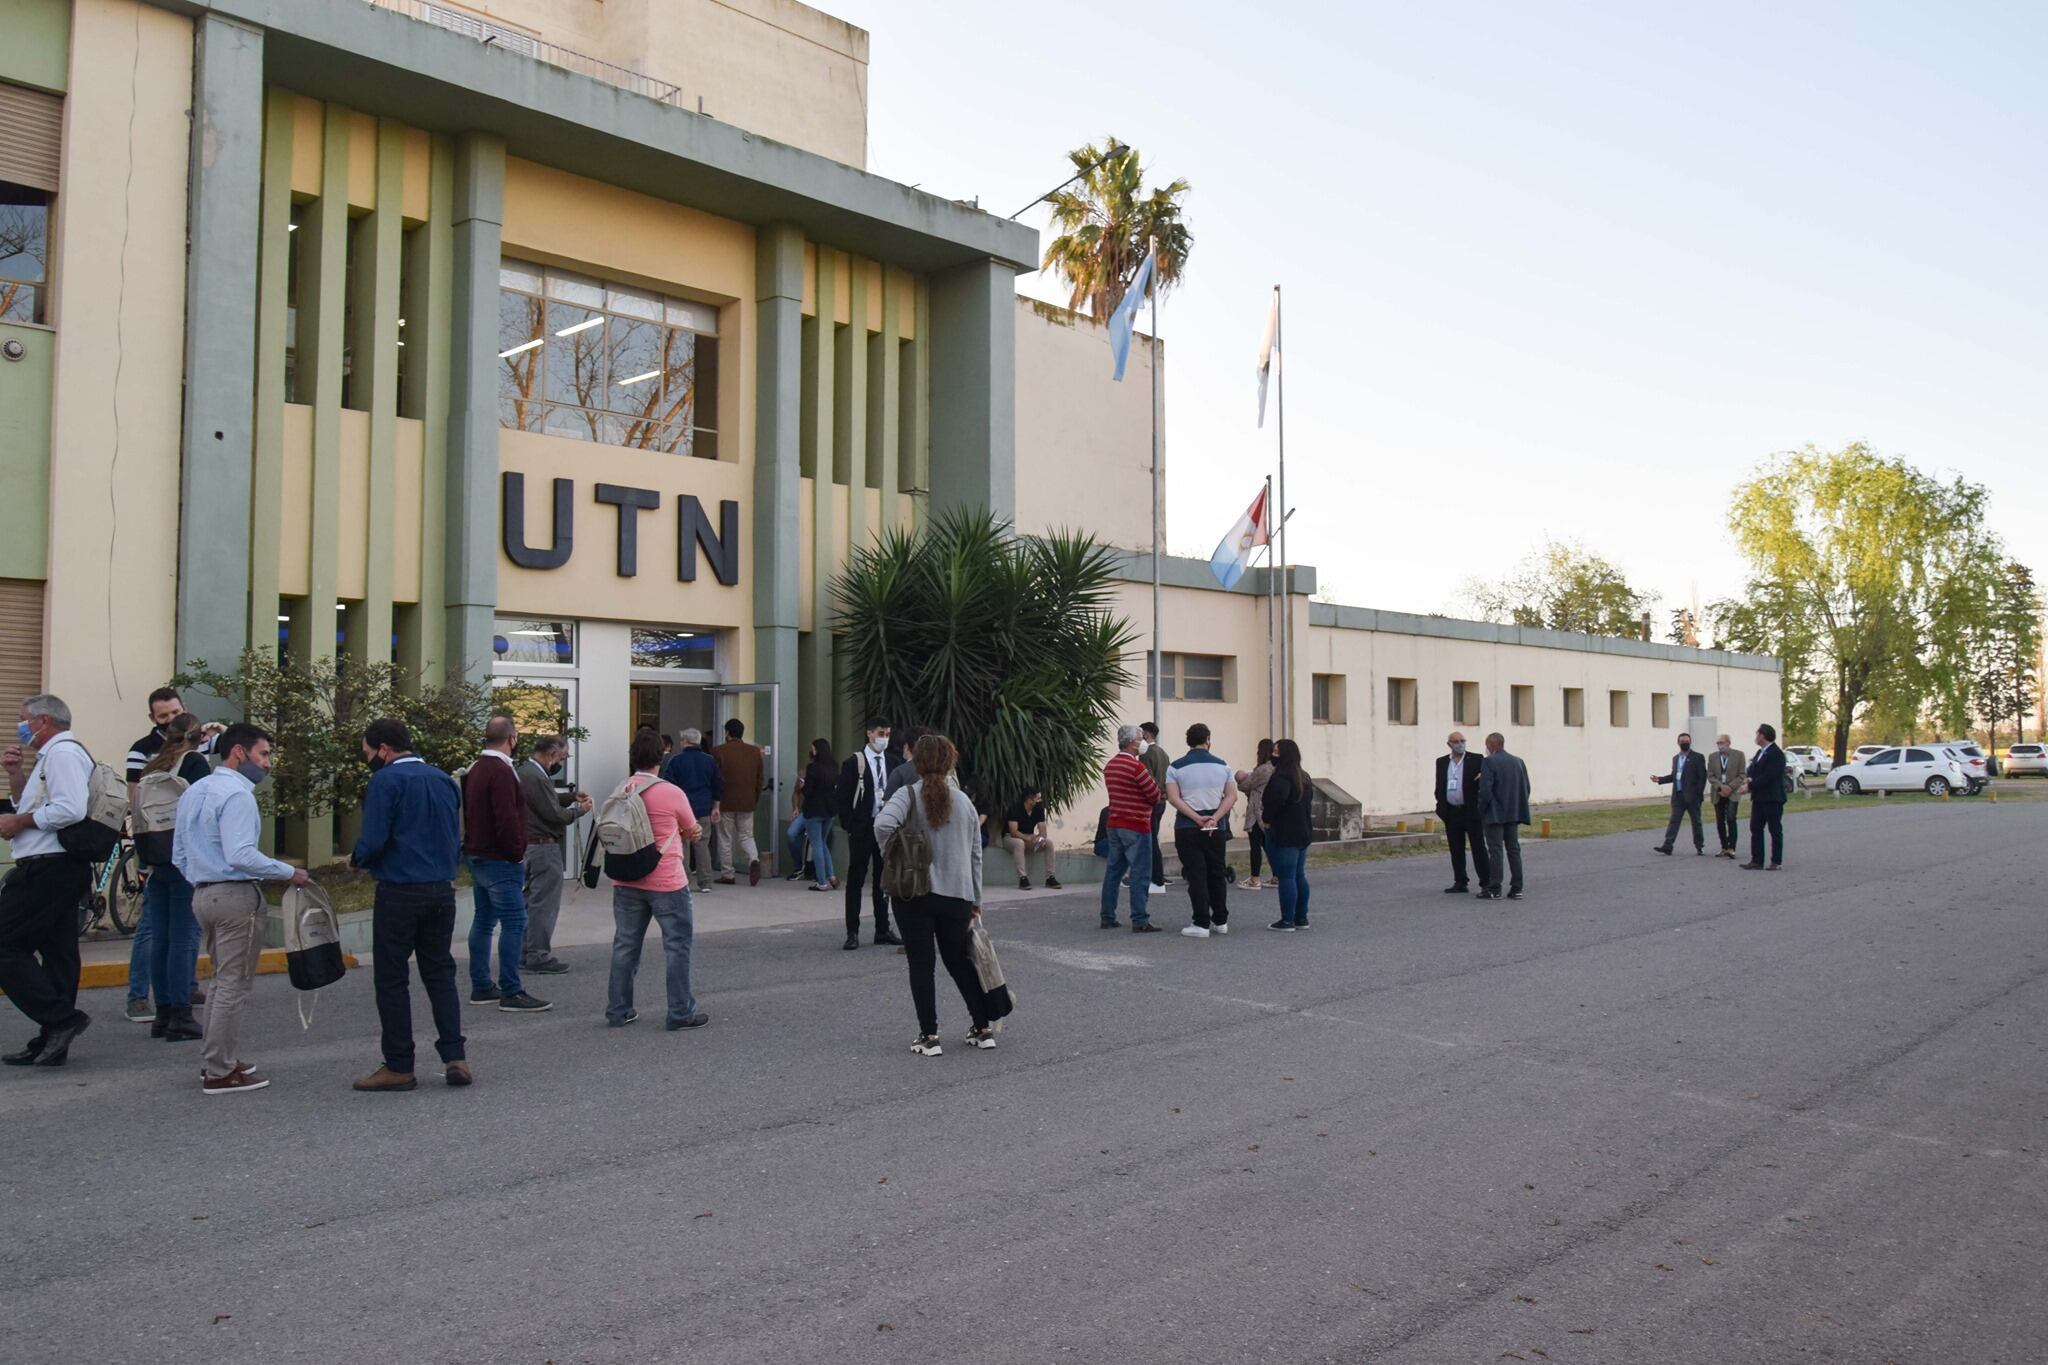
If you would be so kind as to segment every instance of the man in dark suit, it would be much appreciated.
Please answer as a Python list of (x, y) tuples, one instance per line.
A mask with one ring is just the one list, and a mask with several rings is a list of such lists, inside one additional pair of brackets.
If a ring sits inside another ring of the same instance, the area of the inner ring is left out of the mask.
[(1746, 784), (1752, 800), (1750, 862), (1740, 865), (1744, 871), (1765, 869), (1764, 857), (1766, 833), (1770, 840), (1769, 870), (1781, 870), (1783, 855), (1782, 819), (1786, 796), (1785, 785), (1787, 762), (1784, 752), (1777, 744), (1775, 728), (1768, 724), (1759, 724), (1756, 736), (1757, 749), (1748, 766)]
[(1498, 899), (1502, 896), (1501, 881), (1504, 862), (1509, 875), (1507, 898), (1521, 900), (1523, 893), (1523, 867), (1519, 845), (1519, 826), (1530, 823), (1529, 780), (1524, 762), (1504, 750), (1504, 737), (1497, 731), (1486, 736), (1487, 754), (1481, 766), (1479, 805), (1486, 836), (1489, 878), (1478, 894), (1479, 898)]
[(858, 949), (863, 881), (872, 881), (876, 945), (900, 945), (903, 941), (889, 930), (889, 904), (882, 887), (883, 859), (873, 831), (884, 797), (888, 774), (886, 754), (891, 731), (887, 721), (871, 718), (865, 729), (866, 744), (844, 762), (835, 799), (848, 837), (849, 865), (845, 885), (846, 949)]
[(1664, 839), (1656, 848), (1657, 852), (1669, 856), (1685, 819), (1689, 816), (1697, 855), (1705, 856), (1701, 809), (1706, 785), (1706, 760), (1692, 752), (1692, 740), (1690, 734), (1682, 733), (1677, 738), (1678, 749), (1669, 774), (1652, 776), (1653, 783), (1672, 785), (1670, 819)]
[(1729, 735), (1717, 735), (1715, 752), (1706, 757), (1709, 788), (1713, 796), (1720, 849), (1719, 857), (1734, 858), (1739, 835), (1738, 824), (1740, 800), (1746, 769), (1744, 753), (1732, 749)]
[(1435, 812), (1446, 828), (1455, 883), (1444, 890), (1446, 894), (1465, 892), (1468, 888), (1466, 850), (1468, 842), (1481, 887), (1489, 883), (1489, 864), (1478, 806), (1479, 783), (1482, 764), (1481, 756), (1468, 753), (1464, 734), (1453, 730), (1447, 738), (1448, 753), (1435, 759)]

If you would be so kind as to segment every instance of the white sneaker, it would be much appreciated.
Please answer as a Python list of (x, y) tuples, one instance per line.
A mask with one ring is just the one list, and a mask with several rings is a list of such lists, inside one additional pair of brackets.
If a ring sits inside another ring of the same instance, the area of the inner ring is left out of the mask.
[(942, 1055), (942, 1046), (938, 1035), (920, 1035), (911, 1046), (911, 1051), (915, 1054), (928, 1057), (934, 1057)]
[(1227, 923), (1217, 923), (1212, 926), (1213, 933), (1219, 935), (1227, 935), (1229, 931), (1229, 927)]
[(1188, 925), (1181, 930), (1181, 934), (1188, 937), (1206, 939), (1211, 936), (1211, 930), (1197, 925)]
[(1166, 885), (1159, 883), (1151, 883), (1149, 890), (1150, 894), (1155, 895), (1163, 894), (1167, 889)]

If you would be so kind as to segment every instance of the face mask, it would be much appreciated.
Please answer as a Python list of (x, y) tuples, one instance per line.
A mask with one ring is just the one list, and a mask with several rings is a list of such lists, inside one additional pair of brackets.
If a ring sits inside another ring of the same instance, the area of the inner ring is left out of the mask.
[(882, 736), (868, 740), (868, 748), (873, 752), (879, 754), (886, 750), (888, 741)]
[(370, 772), (374, 774), (386, 766), (386, 761), (380, 756), (373, 755), (367, 761), (367, 766)]
[(1140, 739), (1138, 752), (1142, 755), (1148, 752), (1152, 746), (1150, 740)]
[(33, 727), (30, 722), (22, 721), (17, 724), (17, 734), (20, 743), (25, 746), (33, 743)]
[(260, 785), (268, 776), (268, 769), (257, 765), (252, 762), (246, 761), (236, 769), (243, 776), (249, 781), (252, 787)]
[(1684, 740), (1678, 742), (1678, 747), (1681, 752), (1689, 752), (1692, 746), (1690, 740)]
[(1729, 743), (1717, 743), (1717, 751), (1724, 755), (1728, 753), (1730, 749)]
[(1461, 741), (1451, 742), (1449, 747), (1452, 754), (1458, 756), (1464, 756), (1467, 746), (1465, 742)]

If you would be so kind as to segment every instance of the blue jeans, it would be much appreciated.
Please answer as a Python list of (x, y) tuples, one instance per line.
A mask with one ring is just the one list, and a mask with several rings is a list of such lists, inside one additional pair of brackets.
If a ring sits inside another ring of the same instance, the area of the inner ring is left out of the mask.
[(808, 837), (817, 885), (826, 886), (834, 874), (831, 856), (831, 842), (834, 816), (806, 817), (791, 822), (788, 833), (789, 845), (794, 869), (800, 869), (806, 860), (804, 854), (804, 842)]
[[(193, 886), (171, 865), (152, 867), (144, 884), (142, 917), (135, 935), (137, 949), (146, 962), (145, 982), (159, 1009), (190, 1007), (201, 931), (193, 912)], [(131, 998), (141, 998), (144, 993), (134, 988), (137, 981), (131, 960)]]
[(1281, 922), (1299, 926), (1308, 923), (1310, 888), (1305, 872), (1306, 848), (1287, 848), (1268, 844), (1267, 852), (1278, 889)]
[(1108, 868), (1102, 885), (1101, 906), (1101, 923), (1106, 926), (1115, 924), (1119, 889), (1126, 875), (1130, 873), (1130, 919), (1134, 927), (1149, 922), (1148, 900), (1150, 895), (1153, 846), (1151, 832), (1111, 829), (1107, 831), (1109, 843)]
[(467, 859), (473, 882), (473, 920), (468, 939), (472, 988), (483, 991), (493, 986), (491, 970), (492, 934), (494, 926), (498, 931), (497, 957), (498, 971), (497, 989), (505, 997), (523, 992), (520, 970), (527, 920), (524, 898), (524, 862), (471, 857)]
[(665, 961), (667, 1021), (677, 1024), (697, 1012), (691, 985), (693, 913), (692, 895), (687, 887), (672, 891), (657, 891), (614, 885), (615, 934), (610, 973), (606, 1017), (609, 1024), (622, 1025), (633, 1007), (635, 979), (649, 920), (660, 924)]

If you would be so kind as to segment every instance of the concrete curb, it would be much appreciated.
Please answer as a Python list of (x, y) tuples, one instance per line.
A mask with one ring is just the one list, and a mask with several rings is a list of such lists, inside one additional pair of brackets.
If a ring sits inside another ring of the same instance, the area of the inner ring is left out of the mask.
[[(124, 962), (85, 963), (80, 970), (80, 989), (127, 986), (129, 977), (128, 965)], [(278, 974), (288, 970), (284, 950), (272, 949), (261, 952), (257, 969), (258, 974)], [(199, 957), (196, 975), (201, 979), (210, 979), (214, 969), (209, 957), (203, 954)], [(351, 954), (344, 954), (344, 961), (348, 967), (359, 966), (358, 958)]]

